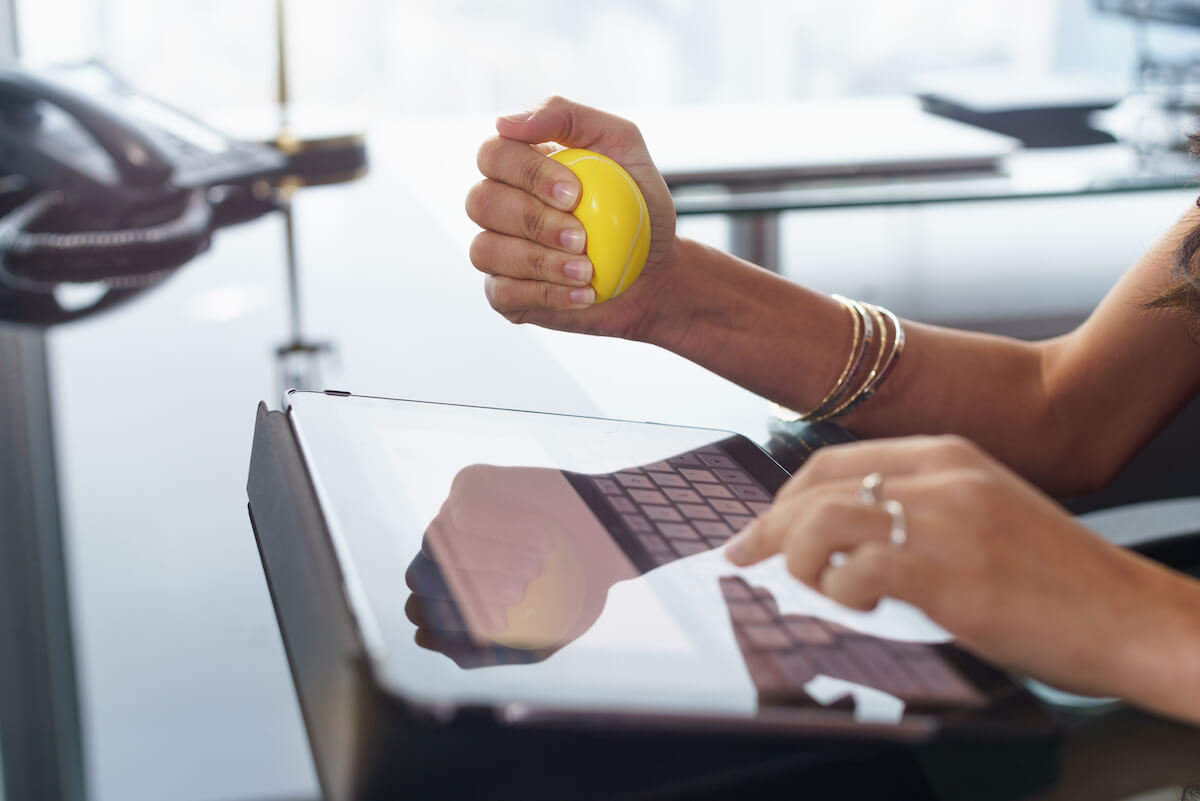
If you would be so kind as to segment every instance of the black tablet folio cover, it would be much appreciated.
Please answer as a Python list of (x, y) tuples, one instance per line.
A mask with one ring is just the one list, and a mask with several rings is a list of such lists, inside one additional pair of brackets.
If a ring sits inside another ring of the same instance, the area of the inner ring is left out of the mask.
[(579, 799), (728, 798), (750, 793), (755, 798), (870, 798), (893, 797), (918, 798), (1015, 798), (1046, 784), (1053, 774), (1053, 752), (1045, 742), (1021, 738), (997, 742), (993, 737), (937, 739), (914, 749), (899, 744), (814, 738), (783, 728), (722, 729), (698, 717), (694, 726), (677, 719), (663, 725), (632, 725), (615, 717), (610, 726), (597, 716), (554, 719), (514, 725), (499, 720), (491, 708), (432, 709), (385, 691), (375, 679), (348, 602), (325, 520), (288, 416), (259, 404), (247, 487), (250, 515), (293, 676), (325, 801), (409, 798)]

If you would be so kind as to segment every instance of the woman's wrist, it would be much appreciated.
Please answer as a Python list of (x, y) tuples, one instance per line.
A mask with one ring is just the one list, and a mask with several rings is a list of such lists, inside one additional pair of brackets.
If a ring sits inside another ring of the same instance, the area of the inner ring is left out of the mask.
[(1108, 609), (1116, 626), (1095, 628), (1095, 663), (1107, 663), (1106, 694), (1117, 695), (1136, 705), (1173, 717), (1200, 724), (1200, 582), (1135, 554), (1126, 553), (1130, 570), (1123, 571), (1124, 593), (1114, 592), (1114, 597), (1125, 597), (1116, 610)]
[(758, 394), (794, 408), (815, 403), (838, 377), (852, 333), (843, 308), (836, 301), (731, 255), (692, 240), (677, 238), (660, 274), (661, 288), (632, 338), (658, 345), (701, 365)]
[(656, 345), (675, 352), (679, 353), (680, 332), (687, 330), (694, 313), (689, 284), (703, 268), (699, 261), (697, 252), (700, 246), (695, 241), (676, 236), (673, 241), (667, 259), (655, 269), (655, 280), (660, 286), (652, 298), (639, 326), (629, 335), (629, 339)]

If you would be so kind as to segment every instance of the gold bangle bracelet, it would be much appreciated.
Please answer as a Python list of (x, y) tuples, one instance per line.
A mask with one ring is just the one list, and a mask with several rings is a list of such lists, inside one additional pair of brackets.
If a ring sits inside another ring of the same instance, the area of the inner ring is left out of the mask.
[(878, 307), (868, 304), (858, 304), (860, 308), (865, 308), (864, 314), (874, 317), (876, 323), (880, 331), (880, 341), (871, 370), (854, 391), (833, 409), (811, 419), (814, 421), (831, 419), (845, 413), (849, 408), (858, 402), (866, 388), (872, 386), (879, 372), (887, 346), (887, 328), (884, 318)]
[(864, 329), (862, 318), (851, 305), (845, 299), (835, 295), (834, 298), (850, 316), (852, 325), (852, 341), (846, 363), (830, 391), (815, 405), (807, 412), (796, 412), (797, 419), (805, 419), (819, 409), (825, 406), (839, 391), (847, 380), (855, 361), (855, 356), (858, 350)]
[(874, 345), (876, 327), (871, 314), (858, 302), (839, 295), (833, 295), (834, 299), (848, 309), (854, 318), (856, 334), (861, 329), (861, 338), (855, 337), (847, 363), (837, 381), (826, 396), (810, 411), (799, 415), (799, 420), (814, 420), (821, 419), (828, 409), (840, 403), (850, 389), (866, 355)]
[(905, 347), (905, 336), (902, 323), (896, 315), (886, 308), (874, 306), (880, 312), (886, 316), (891, 325), (894, 332), (890, 351), (884, 365), (874, 380), (861, 391), (859, 395), (845, 411), (847, 412), (869, 399), (883, 384), (894, 369)]

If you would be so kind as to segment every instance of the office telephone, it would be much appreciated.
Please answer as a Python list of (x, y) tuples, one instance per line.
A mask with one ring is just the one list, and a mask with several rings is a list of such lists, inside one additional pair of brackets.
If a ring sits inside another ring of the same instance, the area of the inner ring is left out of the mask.
[[(212, 231), (222, 226), (257, 216), (273, 208), (270, 181), (284, 172), (288, 157), (270, 146), (232, 140), (184, 113), (139, 94), (103, 67), (93, 63), (56, 71), (52, 77), (14, 69), (0, 70), (0, 176), (0, 242), (0, 319), (47, 324), (72, 319), (120, 301), (158, 281), (208, 247)], [(65, 309), (57, 303), (55, 289), (69, 283), (97, 285), (104, 293), (87, 309)]]

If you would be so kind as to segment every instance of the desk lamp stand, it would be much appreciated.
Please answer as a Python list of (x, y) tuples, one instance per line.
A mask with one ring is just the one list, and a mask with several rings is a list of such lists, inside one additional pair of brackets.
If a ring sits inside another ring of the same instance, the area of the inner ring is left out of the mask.
[(276, 0), (277, 95), (280, 129), (272, 144), (302, 168), (303, 176), (294, 175), (284, 178), (276, 192), (276, 204), (284, 219), (289, 321), (289, 338), (275, 350), (281, 394), (289, 389), (322, 389), (320, 365), (322, 355), (334, 353), (332, 342), (309, 340), (303, 332), (293, 196), (298, 189), (305, 186), (338, 184), (355, 180), (366, 173), (365, 135), (358, 133), (347, 133), (303, 140), (293, 133), (289, 110), (290, 97), (287, 62), (285, 0)]

